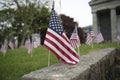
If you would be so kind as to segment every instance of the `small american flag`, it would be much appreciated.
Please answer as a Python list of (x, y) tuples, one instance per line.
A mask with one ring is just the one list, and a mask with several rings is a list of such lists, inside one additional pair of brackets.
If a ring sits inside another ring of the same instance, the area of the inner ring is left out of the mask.
[(18, 48), (18, 37), (16, 35), (14, 39), (15, 40), (14, 44), (15, 43), (14, 47), (15, 45), (15, 48)]
[(12, 41), (10, 39), (8, 46), (9, 44), (9, 47), (13, 50), (14, 49), (14, 45)]
[(3, 43), (1, 47), (1, 51), (4, 55), (5, 54), (7, 50), (5, 45)]
[(28, 54), (31, 54), (33, 49), (32, 43), (29, 43), (28, 50)]
[(117, 36), (117, 41), (120, 42), (120, 32)]
[(56, 14), (55, 10), (53, 9), (52, 8), (52, 12), (50, 20), (48, 29), (47, 30), (45, 39), (44, 44), (45, 47), (47, 48), (56, 55), (57, 58), (65, 63), (70, 64), (77, 64), (79, 62), (79, 58), (77, 53), (71, 45), (69, 40), (65, 34), (63, 28), (63, 26), (61, 24), (60, 20), (59, 20), (57, 15)]
[(5, 56), (5, 54), (7, 51), (8, 45), (7, 47), (8, 42), (5, 38), (4, 42), (1, 47), (1, 51)]
[(31, 54), (32, 52), (33, 47), (32, 44), (30, 40), (30, 38), (28, 38), (27, 40), (26, 38), (25, 44), (25, 48), (27, 48), (28, 52), (28, 54)]
[(101, 32), (99, 32), (96, 37), (97, 44), (98, 43), (100, 43), (104, 41), (104, 40), (103, 36)]
[(86, 43), (87, 45), (91, 45), (92, 44), (95, 37), (95, 35), (93, 31), (90, 31), (87, 35)]
[(25, 44), (25, 48), (28, 48), (29, 47), (30, 39), (26, 39)]
[(73, 48), (78, 48), (81, 44), (80, 45), (80, 40), (77, 32), (77, 28), (76, 26), (70, 38), (70, 42)]

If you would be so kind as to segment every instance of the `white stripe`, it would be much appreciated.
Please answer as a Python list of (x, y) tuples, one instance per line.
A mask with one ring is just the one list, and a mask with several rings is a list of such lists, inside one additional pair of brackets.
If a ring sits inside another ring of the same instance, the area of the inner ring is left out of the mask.
[[(64, 39), (62, 37), (52, 30), (48, 28), (48, 31), (53, 34), (57, 37), (65, 44), (68, 46), (69, 46), (70, 50), (71, 49), (75, 54), (76, 52), (72, 46)], [(65, 34), (62, 35), (67, 36)], [(68, 40), (68, 39), (67, 38), (67, 40)]]
[(74, 48), (77, 48), (77, 45), (76, 40), (70, 40), (71, 44)]
[(93, 38), (89, 36), (87, 38), (86, 44), (91, 45), (89, 44), (93, 44), (92, 43)]
[(73, 55), (62, 45), (55, 39), (52, 37), (48, 35), (46, 35), (46, 38), (50, 39), (52, 41), (61, 49), (69, 56), (74, 60), (78, 62), (79, 62), (79, 59), (77, 58)]
[(104, 39), (101, 33), (100, 32), (97, 36), (97, 43), (99, 43), (103, 41), (104, 41)]
[(66, 61), (66, 62), (75, 64), (76, 63), (71, 61), (60, 52), (58, 52), (60, 51), (53, 46), (53, 45), (46, 41), (45, 42), (44, 44), (51, 48), (53, 51), (57, 52), (57, 53), (60, 57)]

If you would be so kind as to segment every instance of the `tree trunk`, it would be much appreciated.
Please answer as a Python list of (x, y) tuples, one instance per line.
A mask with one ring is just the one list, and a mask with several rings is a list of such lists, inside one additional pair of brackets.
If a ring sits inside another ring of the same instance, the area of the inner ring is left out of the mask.
[(24, 46), (24, 42), (27, 34), (27, 31), (29, 27), (25, 24), (24, 27), (22, 34), (22, 39), (21, 40), (20, 47), (23, 47)]
[(26, 34), (23, 34), (20, 45), (20, 47), (23, 47), (24, 46), (24, 42), (25, 40)]

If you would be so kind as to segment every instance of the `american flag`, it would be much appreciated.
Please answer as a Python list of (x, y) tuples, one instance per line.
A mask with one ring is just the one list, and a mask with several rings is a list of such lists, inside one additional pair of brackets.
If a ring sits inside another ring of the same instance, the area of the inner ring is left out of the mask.
[(9, 47), (13, 50), (14, 49), (14, 45), (12, 41), (10, 39), (8, 46), (9, 44)]
[(33, 47), (32, 44), (30, 40), (30, 38), (28, 38), (27, 40), (26, 38), (25, 44), (25, 48), (27, 48), (28, 52), (28, 54), (31, 54), (32, 52)]
[(34, 48), (37, 48), (38, 46), (37, 38), (36, 36), (32, 42)]
[(26, 39), (25, 44), (25, 48), (28, 48), (29, 47), (30, 39)]
[(120, 42), (120, 32), (117, 36), (117, 41)]
[(104, 41), (104, 40), (103, 36), (101, 32), (99, 32), (96, 37), (97, 44), (98, 43), (100, 43)]
[(1, 51), (4, 55), (5, 54), (7, 50), (5, 45), (3, 43), (1, 47)]
[(28, 54), (31, 54), (33, 49), (32, 43), (29, 43), (28, 50)]
[(88, 31), (86, 43), (87, 45), (91, 45), (92, 44), (95, 37), (95, 35), (93, 31), (90, 31), (89, 33)]
[(40, 46), (40, 37), (38, 37), (37, 40), (37, 45)]
[(5, 56), (5, 54), (7, 51), (8, 45), (7, 47), (8, 42), (5, 38), (4, 42), (1, 47), (1, 51)]
[(79, 62), (79, 58), (77, 53), (71, 45), (69, 40), (65, 34), (63, 28), (63, 27), (59, 19), (58, 18), (54, 9), (52, 9), (52, 12), (50, 20), (48, 29), (47, 30), (45, 39), (44, 44), (45, 47), (47, 48), (56, 55), (57, 58), (65, 63), (70, 64), (77, 64)]
[(73, 48), (78, 48), (81, 44), (80, 45), (80, 40), (77, 32), (77, 28), (76, 26), (70, 38), (70, 42)]
[(14, 38), (14, 43), (15, 43), (14, 47), (17, 48), (18, 48), (18, 37), (16, 35)]

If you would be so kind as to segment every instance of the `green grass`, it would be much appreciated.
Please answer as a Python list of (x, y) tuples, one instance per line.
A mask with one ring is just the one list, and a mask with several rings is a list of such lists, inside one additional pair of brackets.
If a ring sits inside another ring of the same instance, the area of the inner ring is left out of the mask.
[[(42, 46), (39, 47), (35, 49), (33, 49), (32, 56), (31, 58), (31, 56), (27, 54), (27, 49), (23, 48), (21, 48), (13, 50), (8, 50), (5, 56), (4, 57), (2, 53), (0, 53), (0, 80), (21, 80), (21, 78), (23, 75), (35, 70), (41, 69), (42, 68), (47, 67), (48, 63), (47, 64), (48, 60), (48, 55), (49, 51), (45, 48)], [(81, 46), (79, 50), (80, 50), (80, 55), (84, 55), (91, 52), (104, 48), (120, 48), (120, 43), (119, 45), (116, 43), (108, 43), (106, 44), (95, 44), (94, 43), (93, 48), (91, 46), (83, 45)], [(53, 54), (51, 52), (50, 56), (51, 54), (51, 58), (50, 61), (51, 65), (56, 63), (60, 63), (59, 62)]]
[[(94, 44), (91, 46), (89, 46), (85, 45), (85, 44), (80, 47), (80, 55), (84, 55), (91, 52), (99, 50), (105, 48), (120, 48), (120, 44), (116, 43), (104, 43), (102, 44)], [(93, 47), (92, 48), (92, 46), (93, 46)]]

